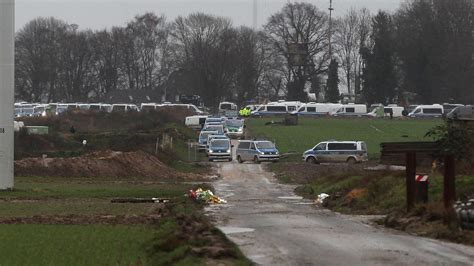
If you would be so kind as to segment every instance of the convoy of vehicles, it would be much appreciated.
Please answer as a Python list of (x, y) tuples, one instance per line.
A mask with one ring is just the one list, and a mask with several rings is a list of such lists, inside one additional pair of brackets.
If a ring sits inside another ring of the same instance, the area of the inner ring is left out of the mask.
[[(196, 115), (186, 117), (184, 125), (197, 130), (201, 130), (198, 139), (198, 149), (205, 152), (210, 161), (217, 160), (232, 160), (232, 148), (231, 139), (245, 139), (245, 119), (229, 116), (223, 116), (215, 117), (204, 115), (202, 111), (192, 104), (152, 103), (143, 103), (138, 106), (133, 104), (74, 103), (59, 103), (43, 104), (22, 102), (15, 104), (15, 118), (26, 117), (46, 116), (52, 114), (59, 115), (65, 112), (72, 111), (105, 112), (142, 112), (158, 110), (162, 108), (173, 107), (182, 107), (194, 111)], [(474, 120), (474, 109), (473, 105), (447, 104), (441, 104), (409, 106), (406, 110), (402, 106), (374, 104), (369, 107), (370, 112), (367, 114), (367, 106), (362, 104), (305, 103), (294, 101), (279, 101), (261, 105), (245, 106), (252, 116), (288, 115), (307, 116), (366, 117), (385, 117), (398, 118), (402, 117), (415, 118), (436, 118), (445, 116), (449, 119), (461, 118)], [(307, 162), (315, 163), (338, 162), (356, 163), (366, 161), (368, 157), (366, 144), (362, 141), (325, 141), (318, 144), (303, 154), (303, 159)], [(279, 152), (272, 142), (264, 140), (240, 140), (235, 155), (240, 164), (245, 161), (261, 162), (266, 161), (277, 162), (280, 158)], [(236, 111), (238, 106), (230, 102), (224, 102), (219, 105), (219, 111)]]

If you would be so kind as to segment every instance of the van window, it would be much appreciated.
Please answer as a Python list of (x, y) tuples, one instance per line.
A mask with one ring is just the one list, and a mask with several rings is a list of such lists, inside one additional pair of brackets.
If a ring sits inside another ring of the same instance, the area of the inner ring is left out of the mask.
[(424, 108), (423, 111), (423, 113), (430, 114), (442, 114), (442, 110), (439, 108)]
[(255, 145), (256, 144), (252, 142), (250, 146), (250, 149), (255, 150), (256, 149)]
[(220, 109), (223, 110), (232, 110), (232, 104), (221, 104)]
[(328, 146), (328, 150), (357, 150), (357, 146), (356, 143), (329, 143)]
[(349, 113), (355, 113), (355, 108), (353, 107), (346, 107), (346, 112)]
[(307, 107), (307, 112), (316, 112), (316, 107)]
[(300, 108), (299, 108), (298, 112), (304, 112), (306, 107), (302, 107)]
[(318, 145), (313, 149), (316, 151), (321, 151), (326, 150), (327, 144), (328, 143), (322, 143)]
[(421, 109), (416, 109), (414, 113), (416, 114), (421, 112)]
[(249, 149), (250, 147), (250, 142), (240, 142), (238, 148), (239, 149)]
[(286, 106), (267, 106), (267, 111), (282, 112), (286, 112)]

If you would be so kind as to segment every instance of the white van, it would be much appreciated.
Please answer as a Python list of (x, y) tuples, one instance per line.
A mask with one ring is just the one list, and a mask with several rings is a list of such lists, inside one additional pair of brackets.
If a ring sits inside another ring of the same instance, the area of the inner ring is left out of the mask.
[(468, 120), (473, 121), (474, 119), (474, 106), (472, 105), (468, 105), (464, 106), (461, 106), (457, 107), (450, 112), (447, 116), (448, 119), (453, 120)]
[(132, 104), (113, 104), (112, 107), (112, 112), (125, 112), (138, 111), (138, 107), (136, 105)]
[(311, 163), (323, 163), (346, 162), (350, 164), (366, 161), (368, 160), (367, 144), (363, 141), (325, 141), (319, 143), (309, 150), (305, 151), (303, 154), (303, 161)]
[(254, 116), (261, 116), (278, 115), (282, 115), (290, 113), (298, 110), (303, 104), (304, 103), (298, 102), (294, 102), (281, 101), (277, 102), (272, 102), (265, 105), (261, 105), (257, 110), (250, 113)]
[(174, 104), (169, 102), (165, 102), (161, 104), (156, 104), (156, 109), (158, 109), (170, 107), (178, 107), (185, 108), (193, 112), (198, 115), (201, 115), (205, 113), (193, 104)]
[(420, 105), (415, 108), (408, 116), (414, 118), (438, 118), (443, 116), (444, 112), (443, 106), (438, 104), (433, 104), (435, 105)]
[(356, 116), (360, 117), (363, 116), (368, 116), (367, 111), (367, 106), (363, 104), (344, 104), (343, 106), (338, 109), (336, 113), (333, 114), (333, 116), (341, 117), (350, 116)]
[(300, 116), (320, 116), (331, 115), (333, 114), (343, 106), (341, 104), (325, 103), (306, 103), (308, 104), (304, 104), (296, 111), (295, 111), (291, 113)]
[(185, 125), (190, 128), (197, 129), (201, 129), (205, 123), (208, 117), (204, 115), (196, 115), (192, 116), (189, 116), (185, 118)]
[(377, 117), (378, 115), (378, 109), (384, 107), (383, 108), (384, 112), (383, 117), (390, 117), (390, 113), (392, 113), (392, 115), (394, 118), (403, 116), (404, 107), (402, 107), (394, 105), (388, 105), (390, 106), (382, 107), (379, 107), (371, 111), (371, 112), (367, 114), (372, 117)]
[(140, 111), (145, 111), (145, 112), (149, 111), (153, 111), (156, 110), (157, 106), (156, 103), (141, 103), (140, 107)]
[(221, 102), (219, 105), (219, 112), (234, 111), (238, 110), (237, 109), (237, 105), (235, 103), (229, 102)]

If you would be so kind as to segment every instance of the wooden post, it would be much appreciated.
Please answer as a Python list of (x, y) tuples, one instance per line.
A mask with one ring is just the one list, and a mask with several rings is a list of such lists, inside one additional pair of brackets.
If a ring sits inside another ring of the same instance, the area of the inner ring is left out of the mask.
[(444, 205), (445, 209), (449, 212), (453, 207), (453, 205), (455, 201), (455, 159), (453, 155), (448, 155), (445, 157), (444, 176)]
[(416, 153), (414, 152), (410, 152), (406, 153), (406, 178), (407, 206), (407, 212), (409, 212), (413, 209), (415, 200), (415, 189), (416, 161)]

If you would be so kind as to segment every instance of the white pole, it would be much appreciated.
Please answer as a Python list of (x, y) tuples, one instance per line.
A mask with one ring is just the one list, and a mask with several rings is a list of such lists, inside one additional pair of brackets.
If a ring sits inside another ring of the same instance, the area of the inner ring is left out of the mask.
[(14, 98), (14, 11), (14, 0), (0, 0), (0, 190), (12, 189), (14, 184), (13, 169), (14, 145), (13, 120)]

